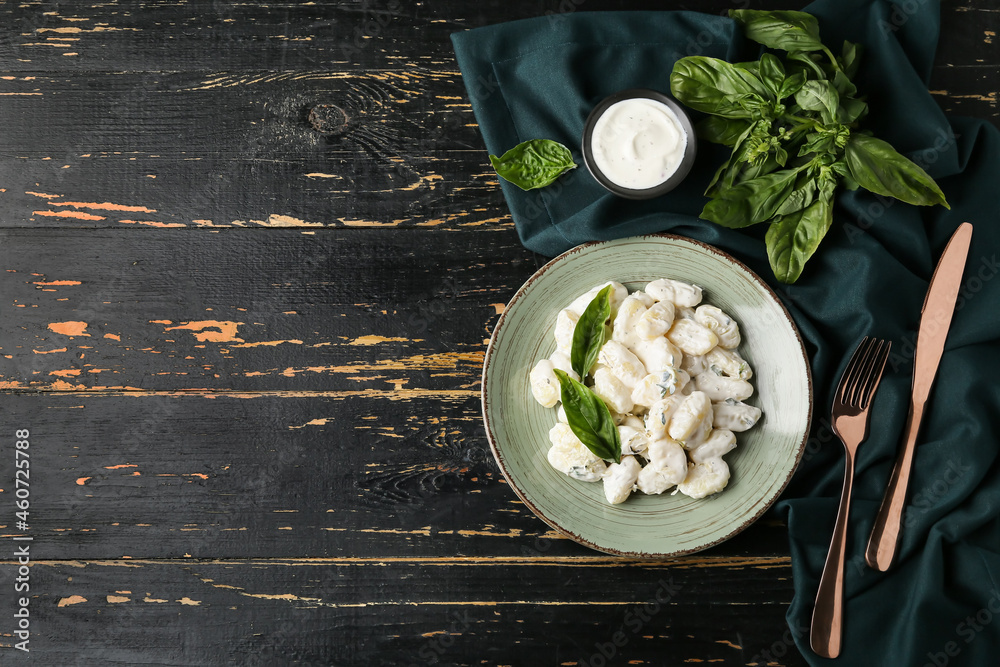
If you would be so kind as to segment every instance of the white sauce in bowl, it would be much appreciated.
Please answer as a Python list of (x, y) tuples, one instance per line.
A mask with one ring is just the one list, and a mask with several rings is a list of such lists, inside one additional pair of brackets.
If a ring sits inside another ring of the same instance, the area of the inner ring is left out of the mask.
[(674, 111), (663, 103), (647, 98), (629, 98), (611, 105), (599, 118), (595, 124), (591, 140), (591, 147), (595, 165), (613, 184), (626, 188), (640, 190), (652, 188), (666, 181), (678, 168), (684, 158), (688, 137)]

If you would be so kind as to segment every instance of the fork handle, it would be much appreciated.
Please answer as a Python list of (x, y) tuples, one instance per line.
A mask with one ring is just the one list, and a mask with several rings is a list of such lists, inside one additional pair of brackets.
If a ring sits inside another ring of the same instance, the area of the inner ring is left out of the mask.
[(840, 654), (842, 641), (844, 589), (844, 572), (847, 531), (854, 470), (854, 455), (847, 451), (845, 463), (845, 473), (842, 494), (833, 535), (816, 597), (811, 624), (810, 643), (812, 650), (822, 657), (835, 658)]
[(869, 566), (880, 571), (887, 571), (897, 557), (908, 485), (918, 435), (924, 411), (924, 404), (920, 402), (913, 402), (908, 416), (902, 449), (898, 456), (884, 497), (875, 521), (866, 551), (866, 561)]

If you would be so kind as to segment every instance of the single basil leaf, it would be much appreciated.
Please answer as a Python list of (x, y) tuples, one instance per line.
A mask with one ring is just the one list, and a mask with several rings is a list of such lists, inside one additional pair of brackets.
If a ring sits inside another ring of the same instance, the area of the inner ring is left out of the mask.
[(821, 199), (832, 200), (839, 180), (836, 171), (832, 165), (821, 167), (816, 180), (818, 187), (818, 197)]
[(785, 78), (785, 70), (780, 60), (772, 54), (766, 53), (761, 56), (758, 75), (761, 81), (775, 99), (780, 99), (780, 90)]
[(607, 405), (591, 390), (581, 383), (573, 379), (562, 370), (556, 369), (554, 371), (560, 382), (560, 395), (568, 424), (576, 436), (589, 450), (602, 459), (613, 460), (618, 464), (621, 460), (621, 446), (620, 435)]
[(749, 213), (749, 207), (746, 200), (734, 200), (719, 198), (708, 201), (699, 215), (699, 218), (713, 222), (727, 228), (734, 229), (742, 228), (754, 224)]
[(823, 80), (827, 79), (827, 74), (823, 69), (813, 58), (813, 54), (806, 52), (789, 52), (787, 59), (801, 63), (806, 66), (799, 70), (807, 74), (807, 79), (810, 73), (818, 79)]
[(849, 191), (854, 191), (858, 189), (859, 185), (850, 174), (848, 169), (848, 173), (841, 176), (840, 181), (840, 185), (845, 189)]
[(770, 264), (776, 278), (783, 283), (793, 283), (799, 278), (806, 263), (816, 250), (832, 223), (832, 207), (828, 198), (820, 197), (805, 209), (779, 218), (771, 224), (765, 236), (766, 247)]
[(834, 145), (834, 136), (826, 133), (812, 132), (805, 136), (805, 141), (800, 148), (798, 155), (800, 157), (813, 153), (824, 153), (833, 149)]
[(857, 87), (844, 72), (840, 70), (835, 70), (832, 82), (834, 88), (841, 97), (850, 97), (856, 95), (857, 91)]
[(839, 96), (829, 81), (810, 80), (805, 82), (802, 87), (795, 95), (795, 101), (803, 110), (819, 112), (824, 123), (835, 123), (839, 102)]
[(806, 80), (806, 73), (800, 71), (785, 78), (782, 83), (778, 95), (779, 99), (783, 99), (794, 95), (802, 86)]
[(759, 178), (776, 170), (780, 166), (775, 155), (767, 155), (765, 159), (756, 164), (747, 164), (735, 181), (731, 182), (732, 185), (742, 182)]
[(549, 185), (565, 172), (577, 166), (569, 149), (560, 143), (545, 139), (525, 141), (509, 150), (499, 157), (492, 155), (488, 156), (492, 166), (501, 177), (525, 190), (539, 188)]
[(709, 142), (733, 147), (739, 139), (750, 127), (750, 121), (742, 119), (729, 119), (716, 116), (708, 116), (696, 124), (696, 133), (698, 137)]
[(800, 211), (809, 206), (815, 199), (817, 189), (816, 180), (810, 177), (805, 183), (794, 189), (775, 211), (775, 215), (784, 216)]
[(829, 165), (830, 171), (838, 177), (841, 178), (845, 177), (849, 172), (846, 162), (842, 159)]
[(788, 152), (783, 146), (779, 145), (775, 149), (774, 154), (774, 158), (778, 165), (782, 167), (786, 166), (788, 159)]
[(789, 51), (823, 51), (824, 47), (820, 40), (818, 23), (815, 17), (808, 13), (797, 11), (769, 11), (742, 9), (744, 10), (729, 10), (729, 16), (742, 26), (745, 36), (750, 39), (771, 48)]
[(760, 64), (760, 60), (756, 61), (752, 61), (733, 63), (734, 67), (746, 70), (755, 76), (759, 78)]
[(711, 221), (728, 228), (742, 228), (768, 220), (774, 216), (777, 209), (793, 189), (799, 174), (804, 167), (773, 172), (751, 180), (743, 180), (733, 187), (719, 190), (718, 197), (708, 202), (703, 209), (699, 217)]
[(581, 379), (585, 377), (596, 362), (601, 348), (606, 341), (607, 332), (606, 327), (611, 314), (610, 296), (613, 286), (609, 285), (600, 290), (581, 315), (574, 329), (571, 352), (571, 364), (574, 371), (579, 375)]
[(863, 46), (857, 43), (853, 43), (845, 40), (842, 49), (842, 54), (840, 60), (840, 66), (846, 76), (853, 79), (857, 72), (860, 65), (860, 58), (863, 52)]
[(769, 124), (784, 113), (784, 106), (769, 101), (758, 95), (745, 95), (731, 98), (731, 102), (743, 109), (748, 113), (750, 119), (755, 121), (766, 120)]
[(755, 125), (751, 124), (737, 139), (732, 152), (725, 162), (718, 168), (703, 194), (714, 198), (719, 190), (729, 186), (735, 178), (738, 172), (742, 167), (742, 160), (747, 148), (747, 141)]
[(837, 114), (837, 121), (844, 124), (849, 124), (858, 120), (868, 113), (868, 105), (862, 100), (850, 97), (846, 98), (842, 97), (840, 103)]
[(679, 59), (675, 64), (670, 77), (671, 92), (674, 97), (690, 108), (707, 113), (728, 118), (749, 118), (751, 114), (735, 102), (744, 96), (755, 95), (763, 98), (768, 92), (759, 79), (749, 72), (722, 60), (700, 56), (690, 56)]
[(749, 139), (758, 124), (754, 123), (748, 127), (738, 139), (729, 158), (716, 172), (712, 180), (706, 188), (705, 195), (714, 197), (719, 190), (727, 188), (731, 186), (744, 165), (744, 158), (749, 147)]
[(874, 137), (854, 134), (847, 143), (845, 156), (850, 175), (860, 186), (876, 194), (892, 197), (913, 205), (929, 205), (940, 204), (950, 209), (943, 193), (933, 179), (920, 167), (899, 153), (888, 143)]
[(725, 192), (724, 197), (731, 200), (745, 200), (747, 206), (745, 214), (749, 216), (749, 221), (742, 225), (754, 224), (768, 220), (774, 216), (777, 209), (785, 200), (794, 189), (798, 175), (805, 167), (776, 171), (752, 180), (744, 181)]
[(724, 187), (723, 182), (723, 177), (727, 172), (730, 167), (732, 159), (732, 154), (727, 160), (720, 165), (703, 194), (709, 197), (716, 197), (720, 189)]

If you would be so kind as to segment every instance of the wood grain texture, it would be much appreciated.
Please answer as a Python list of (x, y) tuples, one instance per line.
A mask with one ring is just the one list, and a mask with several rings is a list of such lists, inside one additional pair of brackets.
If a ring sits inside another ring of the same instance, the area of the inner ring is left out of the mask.
[[(265, 559), (214, 561), (39, 561), (34, 567), (33, 580), (43, 592), (36, 599), (38, 625), (66, 629), (62, 642), (43, 654), (50, 664), (144, 665), (154, 655), (154, 664), (243, 665), (372, 665), (593, 664), (603, 651), (622, 662), (666, 667), (709, 662), (716, 664), (764, 664), (763, 653), (787, 655), (780, 628), (787, 591), (782, 584), (791, 574), (786, 560), (694, 570), (669, 564), (568, 562), (524, 563), (358, 559), (343, 561)], [(614, 637), (619, 631), (627, 643), (616, 647)]]
[[(663, 562), (630, 561), (599, 555), (556, 535), (516, 500), (489, 456), (479, 413), (479, 375), (486, 340), (507, 299), (544, 260), (521, 248), (484, 151), (448, 39), (453, 31), (551, 12), (650, 8), (639, 0), (428, 2), (370, 0), (264, 3), (29, 0), (0, 6), (0, 347), (0, 425), (32, 429), (32, 660), (43, 665), (404, 665), (641, 664), (804, 665), (783, 617), (792, 592), (786, 531), (774, 514), (709, 552)], [(965, 0), (942, 7), (942, 36), (930, 88), (945, 111), (999, 121), (996, 37), (1000, 15), (990, 0)], [(11, 546), (13, 458), (0, 446), (0, 537)], [(0, 554), (0, 617), (10, 618), (17, 563)], [(663, 2), (656, 7), (724, 13), (733, 1)], [(12, 652), (11, 626), (0, 623), (0, 649)], [(670, 600), (648, 612), (663, 580)], [(806, 2), (774, 0), (759, 6), (798, 9)]]
[[(442, 557), (551, 559), (602, 556), (562, 537), (534, 516), (507, 486), (490, 453), (482, 427), (477, 397), (376, 396), (332, 393), (328, 396), (225, 395), (134, 393), (108, 397), (104, 392), (66, 392), (44, 398), (20, 394), (5, 399), (5, 421), (33, 432), (33, 544), (39, 558), (259, 558)], [(783, 523), (765, 518), (758, 530), (725, 543), (703, 555), (734, 562), (787, 558)], [(17, 535), (12, 516), (0, 518), (0, 538)], [(8, 479), (0, 487), (12, 494)], [(703, 563), (701, 554), (688, 562)]]
[(2, 307), (21, 322), (0, 345), (0, 381), (6, 389), (72, 389), (248, 391), (438, 391), (477, 395), (485, 344), (503, 305), (542, 261), (521, 247), (513, 233), (473, 235), (462, 241), (458, 234), (352, 232), (326, 230), (308, 236), (292, 229), (218, 234), (164, 230), (126, 231), (1, 231), (4, 262), (0, 280), (11, 302)]

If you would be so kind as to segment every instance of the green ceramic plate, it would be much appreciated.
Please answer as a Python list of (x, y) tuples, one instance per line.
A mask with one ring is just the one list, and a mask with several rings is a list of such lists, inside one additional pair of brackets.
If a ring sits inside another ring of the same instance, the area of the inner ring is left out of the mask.
[[(766, 284), (744, 265), (716, 248), (680, 236), (654, 235), (583, 245), (563, 254), (542, 267), (514, 296), (497, 324), (485, 357), (482, 396), (484, 419), (492, 451), (506, 479), (523, 502), (549, 525), (582, 544), (607, 553), (644, 557), (667, 557), (701, 550), (728, 539), (759, 518), (781, 493), (801, 458), (810, 426), (812, 393), (810, 369), (799, 333), (785, 308)], [(753, 367), (755, 394), (749, 401), (762, 409), (763, 417), (753, 429), (738, 435), (738, 448), (726, 456), (732, 475), (726, 490), (698, 501), (679, 494), (652, 496), (635, 493), (625, 503), (612, 506), (605, 501), (602, 483), (582, 483), (556, 471), (547, 464), (548, 431), (556, 421), (556, 410), (543, 408), (532, 399), (527, 374), (538, 359), (547, 358), (555, 349), (553, 330), (557, 313), (582, 293), (604, 281), (615, 280), (634, 290), (657, 278), (674, 278), (702, 286), (705, 301), (723, 309), (740, 323), (743, 341), (739, 351)]]

